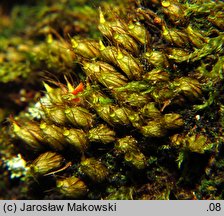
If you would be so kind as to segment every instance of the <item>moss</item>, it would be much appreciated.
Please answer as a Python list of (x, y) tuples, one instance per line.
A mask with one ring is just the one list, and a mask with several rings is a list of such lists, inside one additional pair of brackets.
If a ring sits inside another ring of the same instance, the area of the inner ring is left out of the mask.
[[(28, 198), (56, 198), (60, 197), (97, 199), (223, 199), (222, 178), (223, 161), (220, 156), (223, 152), (223, 54), (223, 30), (220, 24), (221, 16), (220, 9), (224, 6), (222, 1), (204, 1), (203, 5), (197, 2), (179, 1), (156, 3), (145, 1), (113, 1), (109, 2), (97, 1), (94, 7), (86, 1), (59, 1), (55, 3), (51, 0), (13, 6), (10, 13), (0, 15), (3, 19), (0, 25), (4, 27), (1, 35), (0, 77), (1, 89), (9, 89), (9, 94), (3, 97), (4, 105), (1, 111), (1, 124), (4, 129), (1, 146), (4, 163), (15, 158), (18, 153), (33, 167), (40, 157), (50, 151), (59, 152), (63, 159), (64, 167), (56, 168), (57, 176), (47, 171), (37, 176), (31, 174), (26, 178), (18, 178), (19, 185), (25, 182), (28, 186), (23, 189)], [(7, 116), (5, 110), (9, 105), (15, 115), (9, 119), (10, 124), (3, 122)], [(80, 194), (75, 194), (74, 189), (80, 186)], [(11, 175), (8, 169), (4, 168), (5, 176)], [(10, 144), (6, 146), (5, 136)], [(44, 80), (44, 90), (40, 80)], [(18, 147), (13, 151), (12, 144)], [(40, 192), (35, 195), (35, 189)]]

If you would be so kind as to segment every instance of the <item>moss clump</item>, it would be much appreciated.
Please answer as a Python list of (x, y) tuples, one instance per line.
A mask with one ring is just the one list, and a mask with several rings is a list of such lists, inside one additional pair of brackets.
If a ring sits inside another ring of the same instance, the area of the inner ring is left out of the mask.
[[(215, 191), (211, 198), (222, 199), (222, 192), (217, 192), (221, 185), (215, 180), (220, 179), (221, 168), (220, 155), (222, 151), (223, 133), (222, 129), (223, 115), (223, 100), (221, 92), (223, 91), (223, 47), (224, 35), (220, 23), (221, 16), (212, 16), (224, 6), (223, 2), (204, 1), (203, 5), (197, 2), (177, 1), (158, 1), (140, 2), (130, 1), (129, 8), (125, 10), (124, 5), (101, 2), (99, 10), (93, 10), (86, 6), (77, 15), (80, 21), (84, 20), (87, 13), (99, 14), (99, 21), (95, 18), (91, 19), (92, 23), (97, 23), (99, 31), (92, 32), (88, 22), (73, 24), (74, 17), (71, 13), (73, 7), (67, 7), (70, 3), (48, 4), (37, 17), (42, 22), (29, 30), (30, 37), (41, 37), (34, 40), (25, 53), (34, 70), (49, 70), (55, 77), (46, 78), (44, 83), (45, 91), (39, 101), (30, 105), (28, 110), (11, 119), (11, 135), (18, 150), (29, 163), (28, 167), (37, 167), (45, 173), (29, 172), (25, 181), (34, 185), (36, 180), (41, 185), (47, 178), (50, 193), (46, 194), (41, 190), (40, 197), (50, 196), (54, 198), (60, 197), (96, 199), (206, 199), (209, 190)], [(60, 160), (60, 166), (54, 158), (42, 157), (50, 154), (56, 155)], [(45, 168), (49, 159), (52, 164), (51, 171)], [(106, 9), (113, 7), (112, 13), (108, 13)], [(23, 56), (18, 62), (25, 61)], [(56, 171), (58, 176), (53, 175)]]

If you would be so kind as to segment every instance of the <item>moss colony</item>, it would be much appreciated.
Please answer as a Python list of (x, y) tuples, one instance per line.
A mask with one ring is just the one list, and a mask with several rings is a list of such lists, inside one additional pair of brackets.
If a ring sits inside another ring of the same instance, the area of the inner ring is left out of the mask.
[(1, 60), (0, 74), (2, 107), (0, 113), (2, 131), (0, 139), (2, 176), (1, 177), (2, 191), (8, 191), (8, 195), (1, 194), (1, 198), (32, 199), (224, 199), (224, 175), (223, 140), (224, 112), (223, 83), (224, 53), (223, 49), (224, 35), (223, 31), (224, 5), (223, 1), (197, 0), (161, 0), (110, 2), (99, 1), (91, 5), (86, 1), (53, 1), (35, 2), (31, 5), (23, 4), (10, 8), (3, 3), (1, 17)]

